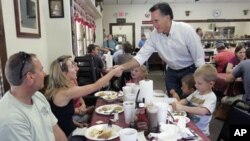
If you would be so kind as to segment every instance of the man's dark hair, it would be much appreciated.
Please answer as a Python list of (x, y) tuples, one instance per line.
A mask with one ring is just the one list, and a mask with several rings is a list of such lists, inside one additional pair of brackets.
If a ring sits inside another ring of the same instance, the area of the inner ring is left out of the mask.
[(87, 48), (87, 52), (90, 53), (98, 46), (94, 44), (89, 44)]
[(164, 2), (160, 3), (155, 4), (153, 7), (151, 7), (149, 11), (152, 12), (157, 11), (155, 10), (159, 10), (160, 11), (162, 15), (169, 15), (171, 20), (173, 19), (173, 13), (171, 8), (169, 4)]
[(238, 45), (235, 49), (235, 54), (239, 52), (241, 49), (246, 48), (242, 45)]
[(196, 33), (197, 33), (201, 30), (203, 30), (199, 27), (197, 28), (196, 29)]
[(250, 48), (247, 48), (246, 53), (247, 60), (248, 59), (250, 59)]

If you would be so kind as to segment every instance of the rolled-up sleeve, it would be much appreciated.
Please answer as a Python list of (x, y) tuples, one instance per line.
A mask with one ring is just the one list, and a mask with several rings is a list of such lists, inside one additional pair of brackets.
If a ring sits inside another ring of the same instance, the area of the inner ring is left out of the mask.
[(151, 38), (147, 40), (144, 45), (136, 55), (136, 56), (133, 58), (137, 60), (140, 65), (141, 65), (146, 61), (147, 61), (153, 52), (156, 52), (156, 50), (153, 43)]

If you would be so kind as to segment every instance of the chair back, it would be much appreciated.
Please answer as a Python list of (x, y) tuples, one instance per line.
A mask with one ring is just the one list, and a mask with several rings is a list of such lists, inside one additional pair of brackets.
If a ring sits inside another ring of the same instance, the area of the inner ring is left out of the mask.
[(79, 68), (77, 75), (77, 81), (79, 86), (85, 85), (93, 83), (97, 80), (97, 70), (94, 62), (94, 58), (91, 56), (78, 56), (80, 57), (75, 57), (75, 61), (77, 64), (77, 65)]
[(217, 139), (217, 141), (220, 141), (222, 139), (225, 141), (230, 140), (230, 135), (233, 133), (230, 133), (230, 127), (231, 129), (233, 125), (238, 126), (250, 125), (250, 120), (249, 105), (247, 105), (244, 101), (240, 100), (238, 100), (233, 103), (229, 112), (229, 114), (225, 122), (224, 123), (219, 135)]

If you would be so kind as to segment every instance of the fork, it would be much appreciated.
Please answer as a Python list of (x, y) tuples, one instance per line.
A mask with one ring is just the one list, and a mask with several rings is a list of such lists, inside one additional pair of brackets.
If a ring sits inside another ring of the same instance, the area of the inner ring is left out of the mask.
[(168, 114), (169, 114), (173, 121), (173, 122), (177, 122), (176, 121), (174, 117), (169, 110), (167, 110)]

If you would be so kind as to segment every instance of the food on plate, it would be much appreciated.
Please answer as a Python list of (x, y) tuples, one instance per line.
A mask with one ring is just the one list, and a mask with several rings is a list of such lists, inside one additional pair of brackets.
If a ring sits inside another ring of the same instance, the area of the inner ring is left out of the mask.
[(118, 113), (122, 111), (124, 109), (120, 106), (116, 106), (114, 109), (114, 111)]
[(117, 92), (113, 91), (101, 91), (99, 92), (98, 92), (94, 95), (97, 96), (101, 97), (108, 96), (117, 96)]
[(100, 97), (107, 95), (103, 92), (101, 92), (97, 94), (99, 95), (97, 96), (101, 96)]
[(186, 116), (186, 112), (182, 111), (175, 111), (171, 113), (173, 114), (171, 115), (176, 116)]
[(105, 96), (104, 99), (111, 100), (112, 99), (116, 99), (118, 97), (115, 95), (107, 95), (109, 96)]
[(90, 137), (100, 139), (109, 139), (112, 135), (112, 129), (108, 128), (104, 129), (92, 129), (90, 132)]
[(100, 134), (99, 135), (97, 138), (107, 139), (111, 137), (112, 135), (112, 130), (110, 129), (104, 129), (102, 133)]
[(99, 112), (105, 112), (113, 110), (111, 108), (113, 107), (109, 106), (102, 106), (99, 110)]
[(124, 110), (122, 106), (117, 104), (110, 104), (108, 105), (104, 105), (97, 108), (95, 110), (98, 114), (109, 115), (115, 113), (120, 113), (124, 111), (122, 110)]

